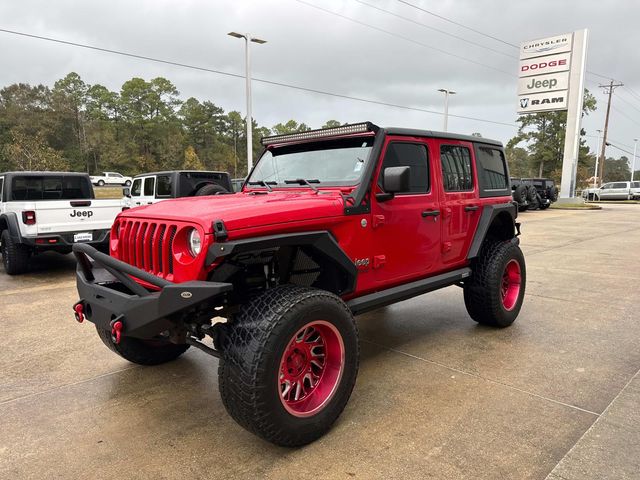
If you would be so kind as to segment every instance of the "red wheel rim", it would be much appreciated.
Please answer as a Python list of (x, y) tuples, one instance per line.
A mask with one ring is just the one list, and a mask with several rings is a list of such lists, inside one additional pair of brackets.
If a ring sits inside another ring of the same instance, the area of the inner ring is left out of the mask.
[(519, 296), (521, 285), (521, 269), (519, 264), (515, 259), (511, 259), (507, 264), (503, 273), (501, 285), (501, 294), (503, 306), (507, 311), (512, 310), (516, 304)]
[(307, 324), (297, 331), (288, 343), (282, 356), (278, 376), (278, 389), (283, 406), (290, 414), (299, 417), (306, 417), (314, 415), (324, 408), (334, 395), (342, 375), (345, 355), (343, 339), (337, 329), (331, 324), (325, 321), (314, 321)]

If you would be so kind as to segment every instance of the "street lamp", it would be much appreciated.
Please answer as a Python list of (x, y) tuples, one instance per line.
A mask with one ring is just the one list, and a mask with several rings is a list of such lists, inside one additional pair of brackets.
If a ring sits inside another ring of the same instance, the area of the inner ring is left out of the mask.
[(637, 146), (638, 138), (634, 139), (634, 143), (633, 158), (631, 172), (631, 182), (635, 181), (634, 180), (635, 161), (636, 157)]
[(247, 105), (246, 122), (247, 155), (248, 171), (249, 174), (253, 166), (252, 137), (252, 118), (251, 83), (250, 54), (250, 43), (264, 44), (267, 41), (257, 38), (253, 38), (249, 33), (243, 34), (235, 32), (231, 32), (227, 35), (237, 38), (241, 38), (245, 40), (245, 66), (246, 88), (246, 101)]
[(448, 107), (449, 95), (453, 95), (457, 93), (456, 92), (451, 90), (445, 89), (438, 89), (439, 92), (441, 92), (445, 94), (444, 115), (444, 126), (443, 131), (447, 133), (448, 123)]

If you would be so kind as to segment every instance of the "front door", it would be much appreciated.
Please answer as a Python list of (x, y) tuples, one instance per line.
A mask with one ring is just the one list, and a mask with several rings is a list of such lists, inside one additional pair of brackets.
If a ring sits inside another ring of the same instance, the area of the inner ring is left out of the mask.
[(428, 140), (421, 138), (396, 137), (390, 136), (387, 140), (383, 155), (383, 161), (377, 174), (373, 192), (384, 193), (383, 178), (384, 169), (389, 167), (410, 166), (410, 188), (405, 192), (397, 193), (391, 200), (379, 201), (374, 197), (372, 201), (373, 254), (372, 261), (376, 282), (386, 286), (421, 277), (440, 268), (440, 217), (438, 191), (432, 186), (433, 168), (433, 155)]

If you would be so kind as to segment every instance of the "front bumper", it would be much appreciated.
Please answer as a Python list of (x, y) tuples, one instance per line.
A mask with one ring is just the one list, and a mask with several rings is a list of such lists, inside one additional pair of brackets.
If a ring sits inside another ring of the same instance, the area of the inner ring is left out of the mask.
[[(87, 244), (76, 244), (72, 247), (78, 263), (76, 275), (80, 299), (74, 307), (77, 319), (81, 322), (84, 317), (100, 328), (113, 332), (115, 322), (121, 322), (119, 327), (121, 335), (145, 339), (150, 339), (176, 326), (179, 320), (203, 305), (212, 307), (223, 304), (227, 293), (233, 289), (232, 284), (211, 282), (193, 281), (176, 284), (160, 278), (102, 253)], [(157, 287), (159, 291), (151, 291), (138, 284), (132, 277)]]

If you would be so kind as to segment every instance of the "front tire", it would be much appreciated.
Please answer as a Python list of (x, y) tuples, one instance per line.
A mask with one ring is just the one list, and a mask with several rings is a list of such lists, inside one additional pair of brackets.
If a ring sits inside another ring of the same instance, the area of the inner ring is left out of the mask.
[(189, 348), (189, 344), (174, 344), (164, 340), (142, 340), (137, 338), (124, 336), (120, 339), (120, 343), (116, 344), (111, 337), (111, 333), (107, 330), (102, 329), (96, 326), (97, 333), (104, 344), (112, 351), (130, 362), (142, 365), (150, 366), (162, 364), (174, 360), (184, 353)]
[(281, 286), (266, 291), (243, 306), (233, 322), (225, 326), (221, 336), (222, 359), (219, 365), (219, 388), (223, 403), (228, 412), (242, 427), (276, 445), (293, 447), (308, 444), (325, 434), (343, 411), (354, 387), (358, 368), (359, 347), (357, 330), (352, 314), (342, 300), (332, 293), (317, 289), (294, 286)]
[(520, 311), (524, 297), (526, 281), (526, 268), (523, 254), (516, 242), (510, 241), (488, 241), (484, 244), (478, 257), (474, 262), (472, 276), (464, 285), (464, 299), (467, 310), (472, 319), (481, 324), (503, 328), (512, 324), (516, 319)]
[(99, 180), (97, 183), (97, 185), (101, 187), (105, 185), (105, 182), (103, 180)]
[(11, 236), (8, 230), (3, 230), (0, 239), (0, 245), (5, 272), (9, 275), (18, 275), (27, 272), (30, 253), (29, 249), (25, 246), (14, 241)]

